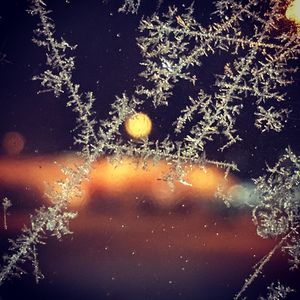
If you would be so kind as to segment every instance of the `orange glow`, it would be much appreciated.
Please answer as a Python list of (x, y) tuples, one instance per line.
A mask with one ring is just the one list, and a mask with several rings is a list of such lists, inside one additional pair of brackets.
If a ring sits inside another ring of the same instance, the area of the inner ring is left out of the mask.
[[(214, 215), (212, 220), (211, 213), (204, 210), (198, 210), (190, 214), (188, 218), (183, 218), (181, 214), (159, 214), (148, 215), (144, 218), (137, 218), (137, 212), (133, 209), (138, 203), (139, 199), (149, 199), (157, 204), (161, 208), (171, 208), (185, 199), (191, 199), (195, 201), (209, 201), (213, 196), (218, 185), (224, 183), (224, 175), (221, 169), (210, 168), (202, 169), (195, 166), (186, 166), (187, 174), (185, 180), (192, 185), (190, 186), (175, 181), (173, 189), (163, 180), (159, 180), (169, 169), (169, 165), (162, 161), (153, 166), (150, 160), (146, 170), (137, 165), (135, 161), (126, 157), (116, 166), (103, 159), (95, 163), (91, 172), (89, 180), (82, 185), (83, 194), (81, 198), (75, 197), (69, 201), (71, 208), (79, 209), (89, 204), (89, 201), (98, 201), (101, 208), (101, 201), (118, 199), (118, 213), (102, 214), (91, 207), (85, 211), (81, 212), (72, 225), (73, 230), (85, 236), (87, 232), (95, 232), (99, 235), (116, 236), (111, 242), (118, 246), (118, 253), (128, 253), (129, 249), (140, 249), (146, 255), (157, 257), (166, 253), (163, 249), (169, 249), (168, 245), (172, 239), (173, 252), (185, 250), (194, 255), (198, 255), (204, 252), (218, 251), (242, 253), (247, 252), (264, 251), (270, 248), (270, 242), (261, 243), (248, 215), (239, 215), (225, 222), (222, 216)], [(49, 203), (49, 199), (44, 196), (46, 189), (45, 183), (52, 184), (64, 178), (59, 166), (73, 167), (82, 163), (76, 156), (71, 155), (42, 157), (0, 158), (0, 186), (10, 187), (27, 186), (39, 192), (45, 202)], [(23, 211), (12, 215), (9, 225), (9, 230), (13, 231), (21, 228), (26, 220)], [(233, 177), (229, 176), (224, 189), (228, 189), (238, 183)], [(152, 242), (151, 247), (145, 242), (145, 236)], [(162, 226), (168, 229), (168, 240), (163, 230)], [(126, 223), (126, 231), (122, 226)], [(82, 249), (87, 245), (81, 244)], [(155, 235), (151, 233), (154, 229)], [(201, 237), (196, 239), (191, 237)]]
[[(142, 196), (151, 199), (162, 206), (170, 206), (174, 205), (184, 198), (191, 197), (198, 200), (207, 200), (213, 198), (216, 191), (217, 186), (224, 183), (224, 174), (219, 170), (211, 168), (204, 170), (198, 167), (193, 167), (192, 169), (186, 168), (186, 181), (192, 185), (186, 185), (176, 181), (173, 183), (173, 187), (162, 179), (168, 172), (169, 166), (164, 162), (160, 162), (154, 165), (149, 160), (147, 170), (137, 166), (134, 160), (127, 158), (122, 161), (118, 166), (114, 166), (106, 160), (102, 160), (94, 165), (90, 180), (90, 193), (95, 194), (100, 194), (106, 197), (113, 197), (122, 199), (128, 201), (133, 200), (137, 197)], [(233, 184), (234, 180), (232, 177), (225, 183), (225, 189)]]
[[(163, 161), (153, 166), (151, 161), (148, 162), (148, 168), (144, 169), (133, 160), (125, 157), (122, 162), (115, 166), (106, 159), (102, 159), (94, 164), (89, 179), (82, 184), (82, 188), (83, 194), (79, 197), (74, 197), (70, 200), (71, 206), (78, 208), (87, 204), (92, 195), (97, 196), (96, 198), (107, 199), (115, 198), (128, 203), (134, 203), (138, 197), (148, 198), (162, 206), (173, 206), (184, 198), (191, 197), (197, 200), (208, 200), (214, 197), (215, 192), (218, 185), (224, 182), (223, 173), (219, 170), (211, 168), (207, 168), (203, 170), (198, 167), (186, 168), (186, 180), (190, 185), (186, 185), (179, 182), (174, 182), (172, 189), (168, 183), (162, 179), (167, 173), (169, 169), (169, 165)], [(74, 156), (47, 157), (38, 157), (14, 159), (4, 159), (0, 160), (0, 184), (4, 185), (23, 186), (29, 186), (34, 188), (44, 196), (47, 185), (54, 186), (54, 190), (58, 191), (61, 189), (54, 183), (59, 180), (63, 180), (64, 176), (59, 167), (64, 166), (73, 167), (81, 163), (79, 159)], [(228, 188), (235, 183), (234, 179), (230, 178), (226, 183)]]
[(205, 169), (195, 168), (188, 174), (188, 179), (191, 183), (195, 190), (196, 191), (201, 192), (201, 194), (205, 197), (211, 197), (212, 192), (215, 191), (217, 185), (221, 183), (222, 183), (223, 177), (224, 175), (219, 171), (208, 168)]
[[(32, 188), (41, 194), (41, 196), (45, 198), (45, 193), (49, 186), (56, 191), (60, 190), (56, 182), (65, 178), (64, 174), (60, 171), (60, 166), (66, 166), (71, 167), (80, 164), (79, 160), (72, 156), (65, 156), (63, 157), (28, 157), (15, 159), (11, 158), (4, 158), (0, 159), (0, 185), (18, 187), (28, 187)], [(83, 183), (82, 192), (82, 196), (79, 200), (78, 196), (70, 200), (71, 206), (78, 206), (87, 199), (87, 193), (86, 185)], [(44, 199), (48, 201), (50, 199)]]
[(286, 17), (287, 19), (300, 25), (300, 0), (296, 0), (292, 2), (291, 3), (288, 7), (286, 11)]

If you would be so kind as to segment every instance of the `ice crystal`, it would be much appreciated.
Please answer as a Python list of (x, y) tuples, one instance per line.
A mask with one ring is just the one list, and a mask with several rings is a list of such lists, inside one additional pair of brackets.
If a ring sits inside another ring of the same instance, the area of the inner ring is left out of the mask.
[[(39, 208), (31, 217), (29, 226), (24, 228), (16, 240), (10, 240), (11, 246), (0, 273), (0, 284), (10, 277), (19, 276), (25, 272), (22, 268), (23, 262), (30, 261), (33, 266), (33, 273), (37, 282), (43, 277), (38, 264), (38, 248), (49, 234), (59, 239), (71, 232), (68, 224), (77, 214), (68, 210), (69, 201), (74, 194), (80, 196), (82, 182), (87, 179), (93, 162), (106, 154), (117, 166), (125, 155), (132, 157), (145, 169), (150, 160), (155, 164), (162, 160), (168, 163), (169, 171), (161, 178), (171, 185), (176, 181), (187, 186), (191, 184), (185, 180), (185, 171), (193, 165), (203, 167), (211, 165), (224, 169), (226, 176), (230, 170), (237, 170), (238, 166), (233, 162), (210, 160), (206, 154), (207, 144), (221, 137), (224, 142), (218, 149), (223, 150), (242, 140), (236, 124), (244, 109), (246, 101), (253, 102), (255, 109), (255, 126), (263, 132), (273, 130), (278, 132), (283, 129), (289, 113), (288, 108), (278, 108), (286, 99), (285, 88), (293, 82), (292, 75), (298, 70), (289, 64), (298, 58), (300, 51), (298, 28), (285, 20), (284, 12), (289, 2), (281, 0), (270, 0), (266, 6), (257, 0), (238, 1), (228, 0), (217, 0), (212, 23), (205, 27), (195, 19), (193, 4), (181, 10), (173, 6), (164, 14), (156, 13), (149, 17), (143, 17), (140, 23), (137, 43), (142, 55), (141, 63), (143, 70), (140, 75), (143, 82), (134, 88), (133, 96), (124, 92), (121, 96), (117, 96), (106, 119), (98, 121), (93, 106), (95, 98), (92, 92), (83, 92), (73, 77), (75, 58), (69, 54), (77, 48), (63, 39), (57, 39), (55, 31), (55, 25), (43, 0), (32, 0), (29, 13), (40, 20), (34, 35), (33, 42), (46, 51), (46, 69), (32, 79), (40, 82), (43, 92), (53, 92), (55, 96), (63, 99), (76, 115), (74, 143), (82, 147), (80, 153), (84, 161), (82, 165), (71, 168), (61, 167), (66, 179), (57, 183), (60, 189), (49, 188), (48, 195), (52, 202), (52, 206)], [(260, 273), (275, 251), (280, 249), (288, 253), (291, 269), (297, 268), (300, 262), (299, 225), (299, 206), (300, 158), (288, 148), (274, 167), (268, 167), (266, 174), (254, 180), (258, 201), (253, 210), (253, 218), (259, 236), (266, 238), (280, 238), (275, 247), (261, 259), (235, 299), (239, 298)], [(147, 102), (153, 103), (154, 108), (166, 105), (172, 106), (172, 94), (178, 81), (186, 81), (198, 89), (198, 97), (187, 95), (189, 103), (184, 107), (174, 123), (174, 130), (180, 140), (171, 139), (169, 134), (160, 140), (124, 140), (120, 131), (125, 121)], [(213, 87), (198, 88), (200, 79), (196, 75), (205, 58), (216, 54), (228, 57), (221, 74), (215, 74)], [(126, 0), (119, 11), (136, 14), (142, 1)], [(284, 297), (290, 290), (279, 285), (270, 285), (268, 299), (277, 296)], [(224, 198), (228, 203), (230, 198)], [(217, 192), (222, 193), (221, 187)]]
[(292, 82), (291, 76), (298, 68), (287, 66), (287, 62), (297, 59), (300, 52), (297, 28), (291, 26), (285, 30), (279, 28), (283, 21), (286, 1), (271, 1), (268, 10), (261, 9), (259, 1), (251, 0), (244, 4), (233, 1), (218, 1), (216, 5), (219, 19), (207, 28), (203, 27), (193, 16), (193, 6), (188, 7), (184, 12), (179, 12), (176, 7), (170, 7), (168, 12), (161, 17), (156, 14), (142, 20), (139, 29), (142, 34), (138, 39), (138, 45), (144, 58), (142, 64), (145, 68), (141, 75), (148, 81), (150, 85), (139, 87), (138, 94), (149, 97), (155, 106), (168, 105), (174, 85), (180, 80), (186, 80), (195, 85), (197, 81), (196, 75), (188, 71), (193, 67), (202, 65), (202, 58), (213, 54), (217, 51), (226, 52), (232, 54), (232, 61), (224, 66), (224, 73), (216, 75), (215, 85), (217, 92), (200, 91), (198, 101), (190, 99), (192, 103), (183, 110), (176, 123), (176, 132), (180, 132), (186, 123), (194, 119), (192, 115), (200, 109), (202, 113), (211, 116), (213, 126), (207, 126), (207, 134), (202, 123), (193, 127), (189, 140), (193, 143), (204, 135), (210, 135), (222, 128), (221, 132), (226, 136), (227, 142), (222, 149), (226, 148), (240, 140), (235, 123), (243, 108), (243, 102), (245, 98), (254, 97), (257, 108), (255, 125), (263, 131), (273, 130), (280, 131), (283, 127), (288, 113), (288, 109), (274, 109), (274, 104), (285, 100), (285, 93), (283, 88)]
[(285, 234), (291, 229), (295, 229), (299, 226), (300, 216), (300, 201), (298, 193), (300, 181), (300, 158), (296, 155), (288, 148), (283, 156), (278, 161), (274, 167), (267, 167), (267, 174), (254, 180), (256, 187), (256, 193), (259, 200), (257, 205), (253, 211), (253, 220), (257, 227), (257, 234), (265, 238), (270, 237), (276, 237)]
[(124, 4), (119, 8), (119, 12), (122, 12), (136, 14), (138, 11), (141, 1), (142, 0), (125, 0)]
[(268, 293), (266, 297), (266, 298), (261, 296), (257, 299), (260, 300), (276, 300), (285, 299), (289, 293), (293, 292), (294, 290), (289, 287), (287, 287), (278, 282), (276, 286), (273, 282), (267, 289), (268, 289)]
[(264, 238), (279, 238), (279, 240), (272, 250), (261, 259), (254, 267), (254, 272), (246, 279), (242, 288), (234, 299), (239, 299), (244, 292), (261, 273), (264, 267), (270, 260), (278, 249), (286, 252), (289, 256), (289, 262), (291, 271), (298, 268), (300, 263), (300, 239), (299, 235), (300, 221), (300, 199), (298, 194), (300, 182), (300, 157), (293, 153), (289, 147), (285, 152), (279, 159), (275, 166), (267, 168), (267, 174), (260, 177), (254, 180), (255, 186), (255, 192), (258, 199), (258, 204), (252, 209), (253, 221), (257, 228), (257, 234)]

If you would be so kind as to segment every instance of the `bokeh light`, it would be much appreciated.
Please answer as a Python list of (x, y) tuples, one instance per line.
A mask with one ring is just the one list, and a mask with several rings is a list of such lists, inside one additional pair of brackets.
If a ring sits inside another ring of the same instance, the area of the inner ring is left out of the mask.
[(2, 147), (5, 153), (6, 154), (12, 156), (19, 155), (22, 151), (24, 149), (25, 143), (25, 139), (21, 133), (13, 131), (11, 132), (7, 132), (4, 136), (2, 140)]
[(300, 24), (300, 0), (296, 0), (292, 2), (291, 3), (288, 7), (286, 11), (286, 18), (291, 21), (297, 23), (299, 26)]
[(140, 112), (133, 115), (129, 118), (127, 120), (125, 124), (126, 132), (132, 137), (136, 139), (147, 138), (150, 133), (152, 128), (152, 124), (151, 119), (145, 114)]

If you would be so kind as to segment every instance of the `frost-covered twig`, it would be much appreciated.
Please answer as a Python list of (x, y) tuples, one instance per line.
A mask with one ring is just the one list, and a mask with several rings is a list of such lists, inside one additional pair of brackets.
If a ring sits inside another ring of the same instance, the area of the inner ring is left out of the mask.
[(19, 266), (27, 260), (31, 260), (33, 264), (36, 281), (43, 277), (39, 269), (37, 259), (37, 245), (42, 244), (47, 233), (56, 236), (59, 240), (63, 236), (70, 233), (69, 226), (69, 221), (75, 217), (77, 213), (67, 212), (70, 197), (76, 195), (80, 196), (80, 187), (83, 180), (87, 178), (92, 162), (96, 157), (91, 156), (90, 145), (91, 141), (96, 139), (93, 127), (96, 123), (93, 119), (92, 106), (94, 99), (92, 93), (86, 93), (86, 100), (82, 100), (82, 96), (79, 92), (79, 85), (74, 84), (72, 80), (72, 71), (74, 67), (74, 58), (66, 55), (67, 49), (74, 49), (65, 41), (58, 42), (54, 36), (54, 25), (52, 21), (48, 16), (45, 3), (41, 0), (33, 0), (31, 9), (28, 11), (33, 15), (37, 15), (40, 19), (41, 23), (35, 32), (37, 37), (33, 39), (35, 43), (47, 49), (47, 65), (51, 68), (33, 79), (40, 79), (42, 85), (59, 97), (66, 90), (69, 98), (66, 106), (71, 106), (74, 112), (78, 114), (77, 122), (81, 130), (75, 141), (83, 145), (83, 156), (85, 159), (85, 163), (74, 170), (66, 169), (64, 171), (66, 178), (64, 182), (59, 183), (61, 189), (59, 193), (52, 190), (51, 197), (54, 206), (40, 208), (31, 217), (30, 226), (22, 228), (22, 233), (15, 241), (11, 240), (10, 255), (5, 256), (0, 275), (0, 285), (8, 278), (15, 276), (20, 276), (24, 271)]
[(39, 75), (32, 78), (35, 80), (39, 80), (44, 88), (41, 92), (49, 91), (54, 92), (55, 96), (58, 97), (65, 93), (68, 98), (66, 105), (71, 108), (77, 115), (76, 124), (77, 122), (77, 128), (81, 130), (75, 137), (75, 143), (82, 145), (83, 148), (82, 153), (87, 158), (91, 153), (90, 145), (97, 140), (94, 128), (96, 124), (92, 107), (95, 100), (94, 96), (92, 92), (88, 92), (84, 94), (81, 93), (79, 84), (74, 84), (72, 72), (74, 69), (74, 57), (66, 55), (69, 50), (74, 50), (77, 46), (70, 46), (68, 42), (63, 39), (59, 42), (54, 35), (55, 26), (51, 18), (48, 16), (50, 11), (46, 10), (46, 4), (41, 0), (33, 0), (29, 12), (33, 16), (37, 15), (40, 20), (38, 27), (35, 31), (35, 36), (32, 41), (39, 46), (45, 48), (47, 52), (47, 65), (49, 68)]

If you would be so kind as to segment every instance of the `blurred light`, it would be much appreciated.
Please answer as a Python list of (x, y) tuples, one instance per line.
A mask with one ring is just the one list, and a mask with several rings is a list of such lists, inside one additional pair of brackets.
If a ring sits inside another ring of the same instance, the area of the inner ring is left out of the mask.
[(135, 114), (126, 120), (125, 127), (128, 134), (134, 138), (139, 139), (148, 137), (151, 131), (152, 127), (152, 123), (149, 117), (145, 114), (140, 112)]
[(255, 186), (254, 184), (249, 182), (245, 182), (245, 183), (238, 184), (231, 186), (228, 190), (228, 194), (231, 198), (231, 204), (235, 206), (252, 206), (256, 204), (257, 202), (257, 197), (255, 194)]
[[(236, 181), (231, 177), (226, 180), (226, 185), (224, 185), (224, 174), (219, 170), (211, 168), (203, 169), (197, 166), (185, 167), (186, 175), (185, 182), (189, 184), (183, 184), (175, 179), (171, 183), (164, 180), (164, 178), (170, 171), (169, 166), (166, 162), (162, 161), (154, 165), (152, 161), (147, 161), (148, 167), (143, 169), (134, 159), (124, 158), (116, 164), (112, 164), (105, 158), (94, 163), (88, 180), (84, 181), (81, 187), (82, 195), (76, 195), (76, 190), (70, 200), (70, 206), (78, 208), (86, 205), (93, 195), (95, 199), (117, 199), (122, 202), (127, 203), (136, 203), (136, 199), (140, 197), (156, 202), (159, 206), (166, 207), (174, 206), (180, 201), (185, 198), (193, 199), (193, 201), (210, 200), (214, 198), (218, 185), (222, 184), (226, 191)], [(67, 167), (74, 168), (82, 163), (76, 156), (71, 155), (55, 157), (32, 157), (13, 159), (4, 159), (0, 160), (0, 183), (6, 185), (19, 185), (30, 186), (38, 190), (45, 199), (49, 201), (44, 195), (51, 186), (54, 191), (59, 192), (61, 188), (56, 181), (64, 182), (65, 176), (61, 171), (61, 167)]]
[(203, 169), (199, 167), (194, 167), (187, 175), (187, 181), (190, 182), (195, 192), (201, 192), (201, 194), (205, 197), (213, 197), (214, 194), (216, 190), (216, 187), (220, 184), (222, 184), (222, 179), (224, 179), (224, 173), (221, 173), (221, 172), (211, 168), (207, 168)]
[(7, 132), (4, 136), (2, 142), (2, 147), (5, 153), (6, 154), (11, 156), (18, 155), (21, 153), (24, 147), (25, 143), (25, 138), (18, 132), (13, 132), (15, 131), (11, 132)]
[(292, 2), (291, 3), (288, 7), (286, 11), (286, 17), (287, 19), (296, 23), (300, 24), (300, 0), (296, 0)]

